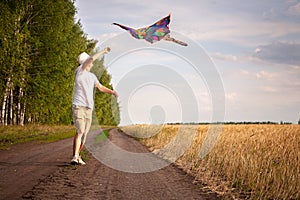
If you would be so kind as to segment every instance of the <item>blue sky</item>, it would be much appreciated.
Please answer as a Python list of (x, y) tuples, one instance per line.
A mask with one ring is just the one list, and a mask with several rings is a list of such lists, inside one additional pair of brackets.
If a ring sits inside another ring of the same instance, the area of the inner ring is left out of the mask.
[[(106, 1), (100, 0), (77, 0), (75, 4), (78, 10), (77, 18), (81, 21), (84, 30), (88, 37), (99, 41), (99, 48), (109, 45), (113, 47), (111, 54), (105, 57), (108, 70), (112, 76), (112, 83), (119, 93), (119, 100), (121, 107), (121, 124), (205, 121), (223, 120), (213, 116), (218, 112), (214, 106), (220, 96), (214, 96), (214, 92), (208, 82), (221, 80), (223, 85), (225, 106), (224, 121), (285, 121), (297, 123), (300, 116), (300, 0), (255, 0), (251, 1), (233, 0), (188, 0), (184, 1), (174, 0), (159, 1), (155, 0), (150, 1), (130, 0), (125, 1), (117, 0)], [(161, 18), (166, 16), (171, 12), (171, 21), (170, 26), (171, 34), (179, 39), (193, 43), (187, 47), (182, 47), (174, 43), (164, 41), (154, 44), (150, 44), (133, 38), (118, 27), (110, 24), (116, 22), (132, 27), (138, 28), (150, 25)], [(213, 67), (220, 75), (213, 74), (203, 77), (206, 73), (196, 74), (191, 64), (185, 63), (184, 53), (192, 56), (188, 59), (205, 58), (205, 53), (212, 60)], [(193, 103), (187, 103), (176, 91), (187, 91), (187, 95)], [(131, 52), (119, 57), (117, 52), (123, 47), (132, 48)], [(165, 74), (166, 81), (159, 78), (158, 74)], [(133, 87), (127, 90), (125, 85)], [(122, 45), (115, 41), (122, 41)], [(198, 115), (192, 111), (197, 110)]]

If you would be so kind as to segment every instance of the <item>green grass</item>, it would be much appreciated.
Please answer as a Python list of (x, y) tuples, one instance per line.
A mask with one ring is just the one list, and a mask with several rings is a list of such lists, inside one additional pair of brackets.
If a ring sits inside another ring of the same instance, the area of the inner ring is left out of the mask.
[(68, 138), (73, 137), (75, 133), (75, 127), (72, 125), (67, 126), (65, 125), (52, 125), (54, 126), (46, 125), (27, 125), (25, 126), (0, 126), (0, 150), (3, 149), (8, 149), (11, 145), (15, 144), (28, 142), (32, 141), (43, 142), (52, 142)]
[(95, 142), (98, 143), (106, 140), (109, 136), (109, 131), (112, 129), (108, 129), (104, 130), (100, 133), (102, 134), (100, 134), (95, 138)]
[[(52, 142), (64, 139), (73, 137), (75, 134), (75, 129), (74, 125), (28, 125), (24, 126), (0, 126), (0, 150), (7, 149), (12, 145), (22, 143), (34, 141), (39, 142)], [(96, 142), (101, 142), (106, 140), (109, 136), (109, 131), (116, 126), (99, 126), (95, 127), (91, 127), (94, 129), (101, 128), (106, 128), (101, 134), (96, 137)]]
[(89, 158), (89, 154), (88, 150), (84, 149), (80, 152), (80, 155), (84, 162), (87, 162)]

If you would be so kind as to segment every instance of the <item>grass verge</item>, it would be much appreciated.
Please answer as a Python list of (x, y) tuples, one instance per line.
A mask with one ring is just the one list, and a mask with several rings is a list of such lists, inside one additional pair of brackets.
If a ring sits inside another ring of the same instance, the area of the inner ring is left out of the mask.
[(112, 129), (107, 129), (103, 130), (101, 134), (100, 134), (95, 138), (95, 142), (98, 143), (104, 141), (108, 138), (109, 138), (109, 131)]
[(53, 126), (47, 125), (28, 125), (24, 126), (0, 126), (0, 150), (7, 149), (12, 145), (15, 144), (28, 142), (32, 141), (45, 142), (52, 142), (68, 138), (73, 137), (75, 133), (75, 130), (73, 125), (57, 125)]

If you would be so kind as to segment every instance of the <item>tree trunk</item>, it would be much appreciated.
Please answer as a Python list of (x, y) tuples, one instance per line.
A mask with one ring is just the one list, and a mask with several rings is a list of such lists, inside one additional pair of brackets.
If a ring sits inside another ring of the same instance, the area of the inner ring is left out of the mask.
[(13, 91), (13, 90), (14, 89), (10, 88), (10, 97), (9, 112), (9, 124), (12, 125), (13, 125), (13, 108), (14, 106), (13, 107), (14, 103), (14, 98), (13, 94), (14, 96)]
[(6, 116), (6, 110), (7, 96), (7, 92), (5, 91), (3, 99), (2, 107), (1, 118), (1, 124), (6, 126), (7, 125)]
[(12, 85), (11, 78), (9, 77), (7, 82), (6, 87), (3, 98), (2, 108), (1, 117), (1, 124), (6, 126), (7, 124), (8, 126), (9, 111), (8, 113), (10, 92), (12, 89)]
[(25, 107), (25, 102), (22, 103), (22, 101), (24, 94), (23, 90), (20, 86), (19, 91), (18, 99), (17, 114), (18, 112), (17, 117), (17, 124), (22, 125), (23, 127), (24, 123)]

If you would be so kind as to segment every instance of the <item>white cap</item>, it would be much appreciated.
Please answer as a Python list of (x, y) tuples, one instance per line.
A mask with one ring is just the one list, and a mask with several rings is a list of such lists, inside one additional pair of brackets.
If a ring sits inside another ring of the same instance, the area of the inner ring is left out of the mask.
[(91, 57), (85, 52), (84, 52), (79, 55), (77, 60), (79, 64), (82, 64), (89, 58)]

